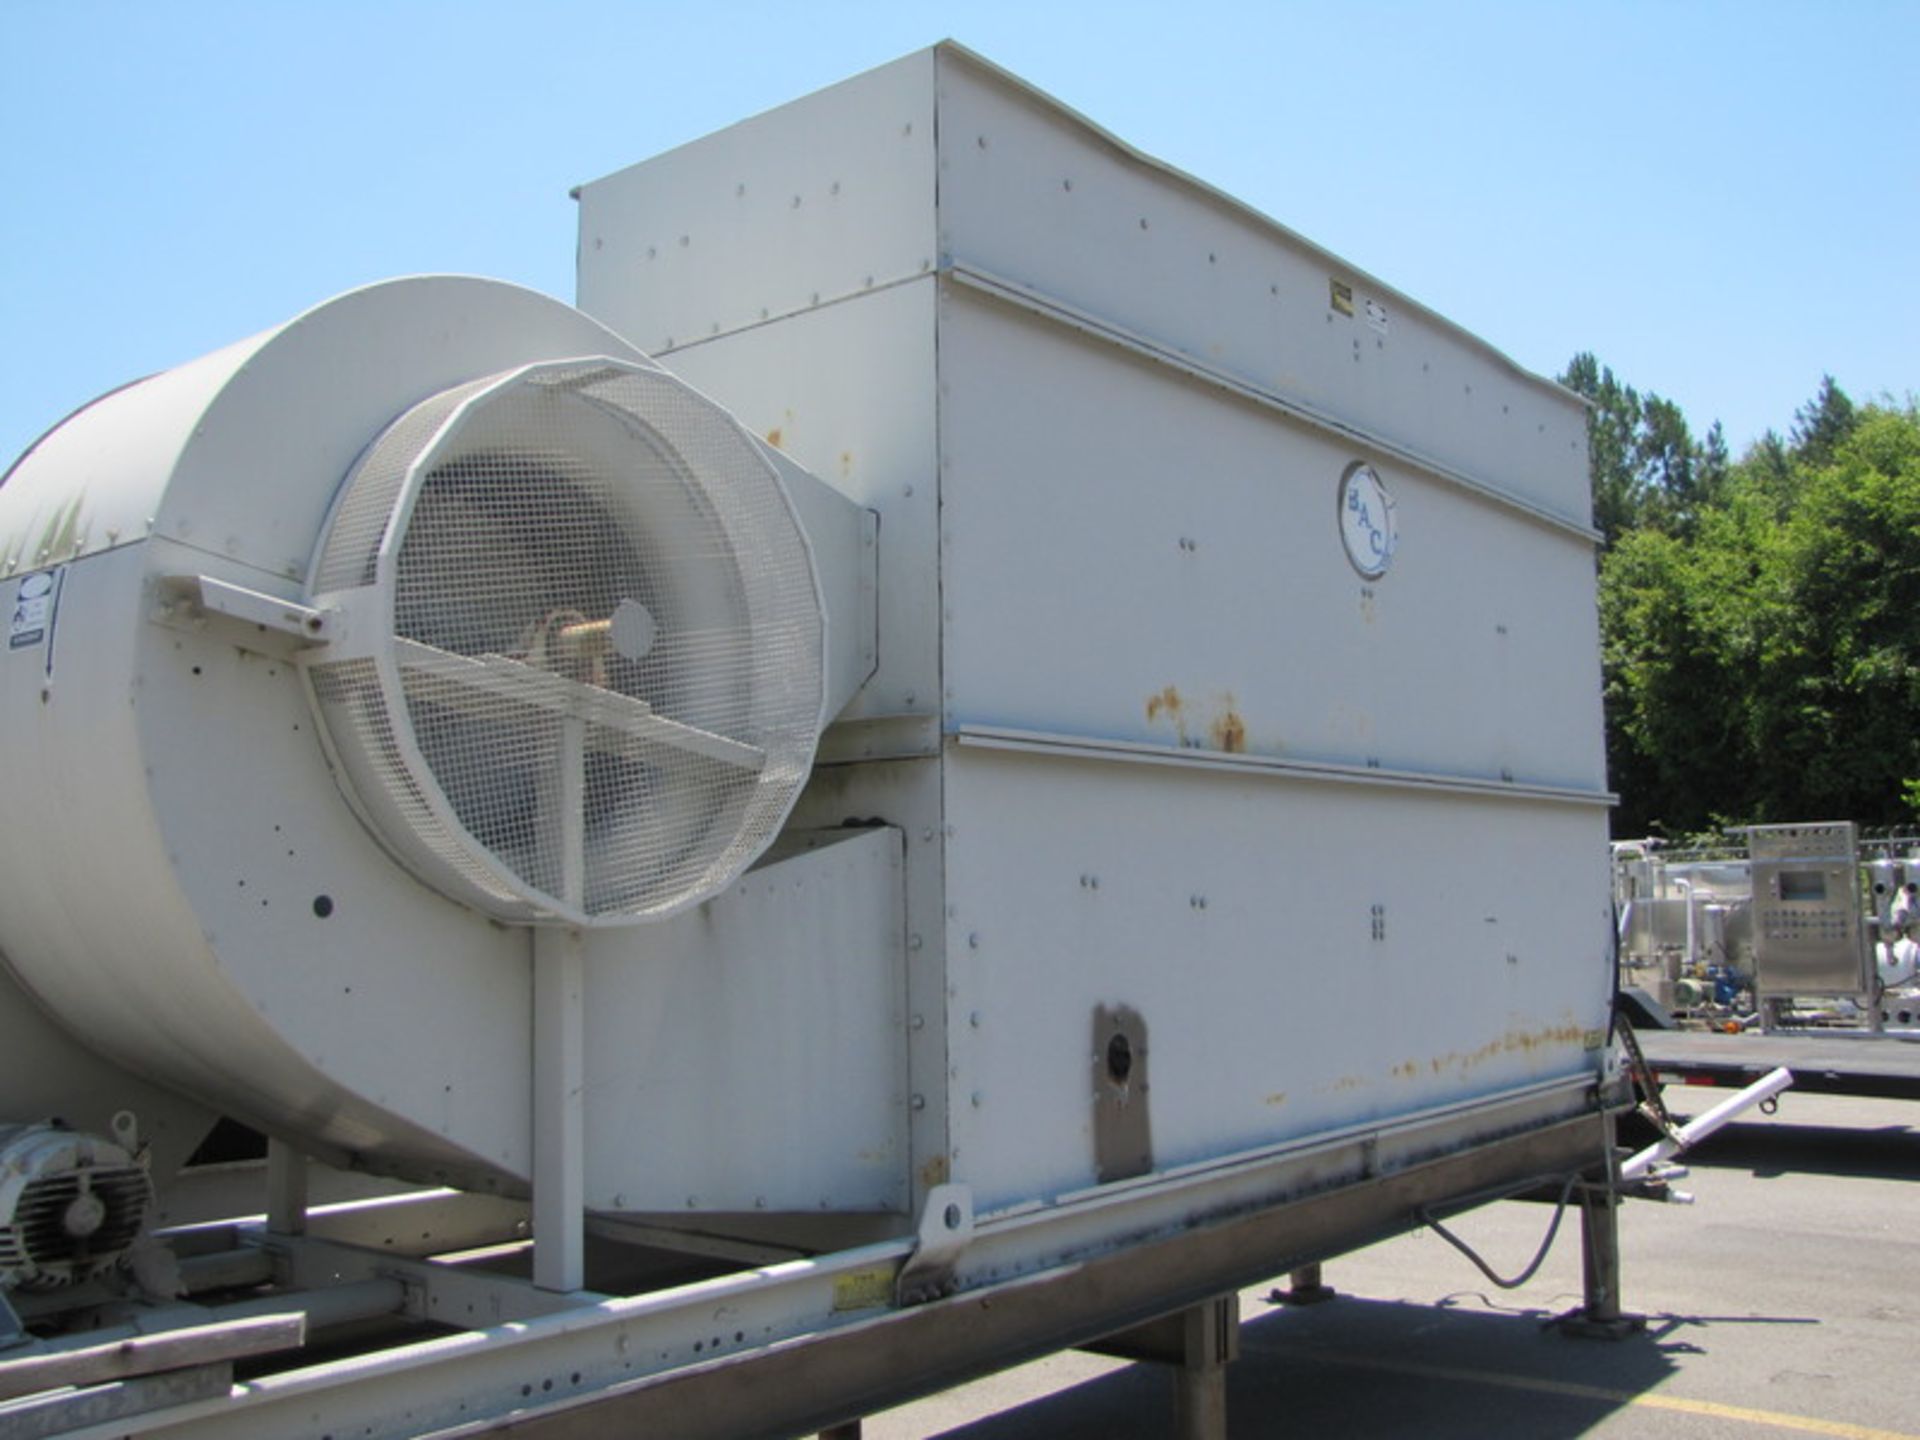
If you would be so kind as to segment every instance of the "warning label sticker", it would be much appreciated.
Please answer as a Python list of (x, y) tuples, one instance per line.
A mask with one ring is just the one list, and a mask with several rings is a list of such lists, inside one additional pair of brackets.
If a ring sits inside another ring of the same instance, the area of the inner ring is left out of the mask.
[(18, 584), (11, 608), (9, 631), (9, 649), (15, 651), (41, 645), (47, 641), (52, 631), (58, 588), (58, 572), (40, 572), (22, 578)]

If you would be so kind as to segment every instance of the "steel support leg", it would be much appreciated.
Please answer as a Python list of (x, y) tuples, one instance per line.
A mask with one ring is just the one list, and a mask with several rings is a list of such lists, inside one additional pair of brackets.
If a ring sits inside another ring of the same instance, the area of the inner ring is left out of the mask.
[(1605, 1163), (1601, 1178), (1587, 1186), (1581, 1204), (1583, 1307), (1560, 1320), (1563, 1332), (1576, 1337), (1618, 1339), (1645, 1330), (1645, 1317), (1624, 1313), (1620, 1307), (1621, 1275), (1619, 1232), (1619, 1159), (1614, 1140), (1614, 1121), (1611, 1115), (1603, 1116)]
[(267, 1162), (267, 1229), (272, 1235), (297, 1236), (305, 1233), (308, 1198), (308, 1165), (306, 1156), (279, 1139), (269, 1139)]
[(862, 1429), (862, 1421), (854, 1420), (822, 1430), (818, 1434), (818, 1440), (860, 1440)]
[(581, 933), (573, 928), (539, 927), (534, 933), (533, 1137), (533, 1282), (543, 1290), (569, 1292), (584, 1286), (584, 1151), (582, 1096), (584, 1082), (582, 1060), (584, 962)]
[(1276, 1289), (1271, 1296), (1273, 1302), (1291, 1306), (1313, 1305), (1334, 1299), (1338, 1293), (1323, 1282), (1321, 1263), (1315, 1262), (1290, 1271), (1287, 1290)]
[(1227, 1440), (1226, 1367), (1239, 1354), (1239, 1309), (1237, 1293), (1230, 1293), (1082, 1347), (1093, 1352), (1134, 1361), (1146, 1361), (1166, 1366), (1174, 1379), (1175, 1440)]
[(1237, 1294), (1228, 1294), (1184, 1312), (1184, 1356), (1174, 1371), (1175, 1440), (1227, 1440), (1227, 1366), (1239, 1353), (1239, 1315)]

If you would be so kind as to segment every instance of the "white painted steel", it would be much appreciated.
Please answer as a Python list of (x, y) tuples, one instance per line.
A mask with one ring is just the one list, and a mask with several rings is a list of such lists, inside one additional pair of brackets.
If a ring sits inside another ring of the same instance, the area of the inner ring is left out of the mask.
[(585, 1219), (584, 1030), (585, 976), (583, 934), (578, 929), (542, 928), (533, 937), (533, 1086), (532, 1109), (534, 1281), (544, 1291), (572, 1292), (584, 1284)]
[(984, 725), (1605, 792), (1591, 547), (1402, 465), (1373, 462), (1397, 500), (1400, 543), (1392, 570), (1371, 582), (1353, 573), (1341, 542), (1336, 501), (1346, 467), (1368, 453), (1026, 315), (949, 290), (941, 304), (943, 601), (947, 728)]
[(1089, 1019), (1097, 1005), (1126, 1003), (1145, 1017), (1152, 1071), (1148, 1099), (1155, 1164), (1166, 1167), (1598, 1070), (1608, 1001), (1606, 874), (1578, 860), (1602, 815), (1588, 807), (1268, 780), (1212, 772), (962, 749), (947, 763), (948, 983), (957, 1020), (949, 1025), (950, 1066), (968, 1083), (970, 1103), (954, 1108), (955, 1171), (989, 1208), (1090, 1185), (1095, 1171)]
[[(878, 550), (878, 671), (841, 715), (846, 720), (941, 714), (937, 632), (940, 611), (935, 288), (929, 281), (905, 284), (679, 349), (670, 357), (675, 373), (719, 399), (743, 424), (842, 494), (882, 517)], [(627, 297), (628, 273), (603, 264), (597, 254), (582, 258), (581, 303), (591, 307), (603, 296), (622, 315), (626, 306), (649, 307), (663, 297), (652, 288)], [(637, 189), (647, 202), (671, 212), (683, 203), (655, 192), (645, 166), (607, 183)], [(766, 268), (804, 264), (793, 237), (776, 230), (777, 247)], [(597, 186), (582, 192), (582, 224), (598, 212)], [(795, 166), (808, 164), (810, 153), (791, 157)]]
[[(934, 210), (936, 52), (925, 51), (579, 188), (582, 306), (650, 352), (664, 358), (717, 334), (731, 333), (873, 292), (934, 269), (940, 257)], [(598, 301), (588, 301), (587, 275), (605, 278)], [(804, 460), (819, 475), (836, 478), (838, 468)]]
[[(954, 267), (1003, 276), (1261, 387), (1276, 390), (1329, 418), (1523, 498), (1578, 526), (1589, 523), (1584, 410), (1578, 401), (1409, 298), (1230, 197), (1138, 152), (1024, 83), (955, 45), (938, 49), (941, 244)], [(1335, 302), (1335, 285), (1346, 286), (1345, 311)]]
[(586, 944), (585, 1087), (587, 1194), (594, 1209), (641, 1212), (905, 1211), (908, 1204), (904, 898), (900, 832), (889, 827), (790, 834), (760, 867), (701, 910), (625, 940), (615, 932), (589, 934)]
[[(336, 1162), (425, 1181), (522, 1190), (531, 1171), (531, 942), (409, 879), (369, 835), (336, 784), (293, 663), (245, 633), (277, 601), (303, 601), (306, 561), (342, 479), (371, 437), (421, 396), (526, 364), (590, 354), (650, 363), (603, 327), (559, 303), (497, 282), (423, 278), (357, 291), (175, 376), (128, 391), (86, 411), (21, 462), (0, 492), (0, 534), (32, 524), (60, 482), (70, 491), (64, 524), (90, 535), (119, 513), (89, 519), (94, 467), (126, 466), (110, 497), (154, 516), (153, 535), (85, 550), (63, 570), (51, 639), (0, 656), (0, 720), (13, 740), (0, 765), (20, 817), (0, 841), (0, 943), (21, 983), (88, 1045), (125, 1066)], [(871, 665), (870, 517), (820, 486), (808, 485), (808, 519), (847, 574), (834, 583), (829, 620), (855, 656), (834, 668), (843, 695)], [(59, 1079), (12, 1073), (47, 1058), (42, 1045), (0, 1055), (0, 1094), (28, 1099), (98, 1083), (70, 1064)], [(619, 1010), (624, 986), (645, 989), (647, 940), (634, 939), (605, 970), (600, 994)], [(601, 1076), (614, 1115), (645, 1105), (623, 1060)], [(846, 962), (872, 968), (886, 994), (900, 952), (893, 936)], [(620, 1151), (604, 1176), (617, 1194), (632, 1174), (658, 1173), (658, 1157)], [(805, 1200), (762, 1186), (774, 1201), (812, 1206), (837, 1190), (810, 1177)], [(848, 1187), (864, 1206), (900, 1189), (892, 1178)], [(207, 595), (248, 598), (240, 611), (207, 618)], [(845, 1132), (846, 1112), (809, 1116), (827, 1137)], [(115, 1108), (147, 1109), (147, 1090), (129, 1086)], [(876, 1025), (870, 1053), (893, 1054), (895, 1038)], [(169, 577), (189, 577), (201, 603), (191, 606)], [(343, 616), (339, 643), (353, 645), (353, 616)], [(820, 893), (801, 903), (830, 910), (835, 898)], [(859, 1115), (899, 1103), (887, 1095)]]
[[(942, 46), (583, 189), (579, 297), (587, 311), (644, 337), (671, 328), (677, 369), (881, 515), (882, 659), (862, 719), (937, 706), (945, 744), (937, 760), (859, 763), (925, 753), (925, 731), (873, 722), (837, 745), (798, 808), (810, 823), (874, 814), (907, 833), (913, 1191), (965, 1181), (987, 1205), (1078, 1190), (1095, 1175), (1090, 1026), (1096, 1005), (1136, 1006), (1150, 1034), (1155, 1162), (1171, 1163), (1451, 1100), (1475, 1104), (1519, 1085), (1604, 1074), (1608, 995), (1605, 789), (1584, 414), (1575, 397), (1263, 217), (1138, 154), (955, 46)], [(887, 191), (903, 209), (865, 236), (834, 234), (801, 209), (761, 215), (747, 254), (735, 190), (772, 172), (798, 193)], [(1347, 562), (1336, 508), (1341, 475), (1363, 461), (1395, 497), (1400, 544), (1391, 568), (1368, 581)], [(903, 158), (900, 114), (932, 115), (938, 150)], [(740, 276), (781, 302), (732, 320)], [(940, 237), (933, 275), (916, 275), (913, 242), (931, 226)], [(725, 268), (701, 243), (727, 234)], [(845, 281), (852, 255), (875, 289)]]

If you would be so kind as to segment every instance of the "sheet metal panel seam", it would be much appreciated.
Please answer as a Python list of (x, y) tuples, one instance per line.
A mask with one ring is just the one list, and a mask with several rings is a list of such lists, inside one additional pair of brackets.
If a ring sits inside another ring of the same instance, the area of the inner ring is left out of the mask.
[(1602, 538), (1596, 529), (1469, 476), (1425, 455), (1201, 361), (1016, 282), (950, 257), (943, 257), (939, 273), (962, 287), (1109, 344), (1318, 429), (1402, 461), (1446, 483), (1566, 535), (1594, 545)]
[(1432, 458), (1194, 358), (1023, 285), (944, 255), (937, 268), (884, 280), (789, 311), (649, 353), (653, 358), (664, 358), (791, 319), (933, 277), (949, 279), (963, 287), (1171, 369), (1331, 435), (1366, 446), (1377, 454), (1390, 456), (1452, 486), (1589, 545), (1598, 545), (1602, 535), (1589, 524), (1578, 522), (1460, 472)]
[(940, 62), (957, 61), (1033, 105), (1067, 121), (1108, 146), (1122, 158), (1188, 190), (1234, 218), (1284, 237), (1287, 242), (1333, 269), (1352, 276), (1498, 362), (1523, 381), (1592, 409), (1592, 403), (1553, 380), (1529, 369), (1483, 337), (1377, 277), (1236, 196), (1184, 170), (1139, 149), (1084, 114), (959, 42), (947, 39), (933, 47)]
[(1503, 782), (1431, 772), (1372, 768), (1336, 763), (1190, 749), (1120, 740), (1030, 731), (1014, 728), (961, 723), (953, 732), (959, 745), (1098, 761), (1155, 763), (1336, 783), (1354, 783), (1424, 791), (1609, 807), (1619, 799), (1612, 792), (1566, 787)]
[(877, 278), (870, 284), (838, 294), (826, 295), (815, 302), (775, 313), (679, 343), (642, 352), (651, 360), (662, 360), (666, 357), (685, 353), (715, 342), (775, 326), (800, 316), (807, 315), (935, 277), (937, 270), (930, 265), (923, 270), (886, 279)]

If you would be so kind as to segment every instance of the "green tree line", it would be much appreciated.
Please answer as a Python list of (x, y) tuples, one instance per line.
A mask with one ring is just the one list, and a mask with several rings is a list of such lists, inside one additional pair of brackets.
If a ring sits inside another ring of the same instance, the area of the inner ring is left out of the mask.
[(1558, 379), (1588, 399), (1596, 526), (1601, 533), (1600, 608), (1609, 772), (1621, 802), (1615, 813), (1615, 835), (1687, 834), (1747, 823), (1839, 819), (1886, 825), (1910, 823), (1920, 811), (1920, 414), (1912, 397), (1856, 405), (1828, 375), (1783, 436), (1771, 430), (1734, 461), (1717, 423), (1696, 441), (1679, 406), (1653, 393), (1641, 394), (1583, 352)]

